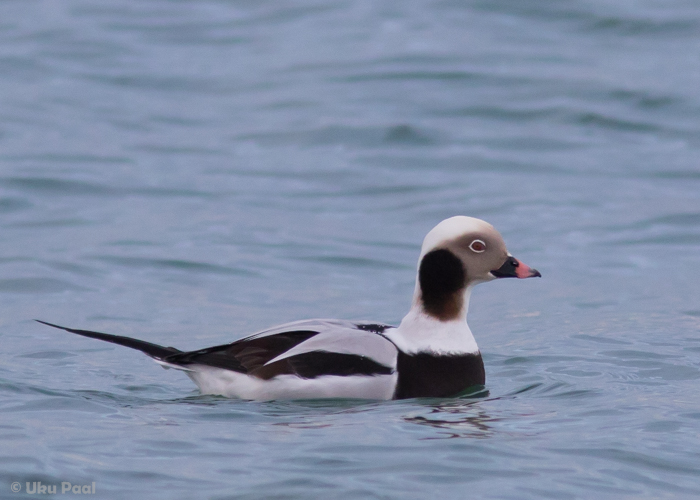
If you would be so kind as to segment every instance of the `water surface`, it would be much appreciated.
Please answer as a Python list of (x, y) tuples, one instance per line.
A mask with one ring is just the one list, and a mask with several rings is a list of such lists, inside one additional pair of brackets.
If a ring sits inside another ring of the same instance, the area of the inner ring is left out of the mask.
[[(700, 493), (700, 389), (700, 163), (700, 7), (692, 1), (509, 1), (303, 2), (173, 1), (112, 2), (15, 0), (0, 6), (0, 498), (28, 498), (26, 482), (92, 484), (100, 498), (495, 498), (696, 498)], [(399, 322), (409, 306), (420, 241), (433, 224), (456, 213), (485, 218), (502, 232), (513, 254), (542, 272), (544, 279), (484, 284), (473, 295), (469, 321), (486, 360), (487, 391), (463, 398), (442, 400), (245, 402), (199, 395), (185, 375), (161, 369), (139, 353), (47, 329), (32, 319), (133, 336), (187, 350), (222, 343), (278, 323), (314, 316)]]

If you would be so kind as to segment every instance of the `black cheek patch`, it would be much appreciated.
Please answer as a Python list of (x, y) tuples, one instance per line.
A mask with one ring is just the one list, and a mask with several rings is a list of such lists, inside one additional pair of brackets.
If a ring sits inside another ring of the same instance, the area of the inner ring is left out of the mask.
[(439, 317), (443, 317), (455, 306), (456, 294), (466, 286), (467, 275), (461, 262), (450, 250), (440, 249), (427, 253), (422, 259), (419, 270), (419, 281), (424, 309), (429, 313)]

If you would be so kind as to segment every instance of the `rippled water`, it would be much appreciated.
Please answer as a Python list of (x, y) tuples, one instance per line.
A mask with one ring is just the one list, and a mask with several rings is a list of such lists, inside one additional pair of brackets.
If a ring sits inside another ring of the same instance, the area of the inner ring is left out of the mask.
[[(696, 1), (490, 1), (318, 2), (14, 0), (0, 6), (0, 498), (28, 498), (27, 485), (95, 484), (97, 498), (146, 498), (696, 498), (700, 493), (700, 292), (700, 7)], [(476, 289), (469, 320), (486, 360), (487, 391), (468, 398), (443, 400), (274, 402), (254, 403), (199, 395), (183, 374), (163, 371), (139, 353), (44, 328), (32, 318), (120, 334), (187, 349), (223, 343), (273, 324), (313, 316), (398, 322), (409, 306), (420, 240), (437, 221), (457, 213), (486, 218), (502, 232), (513, 254), (542, 271), (544, 279), (490, 283)]]

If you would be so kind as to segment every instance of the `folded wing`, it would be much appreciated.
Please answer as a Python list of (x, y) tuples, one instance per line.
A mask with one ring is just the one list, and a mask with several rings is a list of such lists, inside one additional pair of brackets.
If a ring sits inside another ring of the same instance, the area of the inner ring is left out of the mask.
[(380, 334), (391, 326), (333, 320), (307, 320), (279, 326), (229, 344), (189, 352), (175, 353), (162, 359), (166, 364), (184, 367), (200, 365), (225, 369), (268, 380), (280, 375), (294, 375), (306, 379), (327, 375), (347, 376), (354, 375), (383, 375), (393, 373), (396, 368), (397, 348)]

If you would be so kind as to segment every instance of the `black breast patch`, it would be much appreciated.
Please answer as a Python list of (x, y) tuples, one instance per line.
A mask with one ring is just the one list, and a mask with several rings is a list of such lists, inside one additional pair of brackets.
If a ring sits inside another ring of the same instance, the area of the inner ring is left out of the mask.
[(485, 371), (481, 353), (458, 355), (440, 355), (429, 353), (405, 354), (399, 350), (397, 369), (399, 376), (394, 398), (399, 399), (421, 397), (450, 397), (460, 394), (473, 385), (485, 385)]

